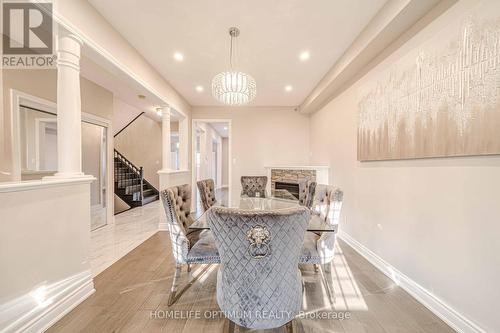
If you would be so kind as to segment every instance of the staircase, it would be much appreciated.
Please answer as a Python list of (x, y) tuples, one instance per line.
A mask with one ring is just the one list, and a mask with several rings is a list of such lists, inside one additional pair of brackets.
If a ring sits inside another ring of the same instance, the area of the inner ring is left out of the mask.
[(144, 179), (144, 172), (142, 167), (138, 168), (115, 149), (114, 152), (114, 184), (115, 194), (118, 196), (131, 207), (135, 207), (142, 206), (153, 201), (158, 200), (160, 192)]

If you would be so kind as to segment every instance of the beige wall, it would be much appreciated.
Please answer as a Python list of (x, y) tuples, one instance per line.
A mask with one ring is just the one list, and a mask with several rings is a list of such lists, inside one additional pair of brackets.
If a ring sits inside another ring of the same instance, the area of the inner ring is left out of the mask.
[(229, 165), (229, 138), (222, 138), (222, 186), (224, 186), (228, 185), (229, 175), (228, 171)]
[(357, 132), (358, 93), (361, 85), (369, 80), (376, 79), (382, 70), (389, 69), (398, 58), (427, 39), (450, 23), (462, 18), (479, 2), (473, 0), (460, 2), (407, 43), (363, 78), (310, 118), (310, 132), (311, 164), (330, 164), (332, 183), (343, 188), (345, 192), (341, 226), (342, 230), (456, 310), (478, 324), (489, 332), (500, 332), (500, 319), (496, 305), (500, 296), (500, 288), (495, 287), (500, 279), (500, 266), (498, 262), (500, 226), (500, 157), (471, 157), (359, 163), (356, 156)]
[(160, 123), (144, 115), (142, 115), (133, 122), (114, 138), (115, 148), (135, 165), (144, 168), (145, 178), (157, 189), (159, 185), (159, 178), (157, 173), (162, 167), (162, 143), (161, 139), (162, 131)]
[(239, 194), (240, 184), (240, 177), (244, 175), (266, 175), (265, 166), (269, 165), (288, 164), (300, 165), (308, 164), (309, 146), (308, 117), (297, 113), (292, 108), (282, 107), (192, 107), (192, 119), (227, 119), (231, 120), (232, 164), (232, 184), (233, 189), (232, 194), (233, 198)]
[(65, 309), (77, 304), (94, 290), (88, 257), (90, 249), (90, 238), (89, 227), (90, 223), (89, 180), (79, 180), (70, 182), (65, 180), (50, 184), (34, 181), (22, 184), (0, 184), (0, 210), (1, 214), (0, 233), (0, 265), (2, 269), (0, 276), (0, 306), (3, 310), (0, 325), (0, 331), (5, 332), (27, 331), (36, 332), (44, 332), (52, 319), (54, 323), (62, 313), (59, 306)]
[(171, 132), (175, 132), (178, 133), (179, 131), (179, 122), (177, 121), (172, 121), (170, 124), (170, 128)]
[[(25, 70), (3, 69), (3, 93), (5, 97), (3, 102), (4, 132), (4, 153), (0, 161), (0, 170), (12, 172), (11, 131), (12, 107), (10, 104), (10, 90), (13, 89), (56, 103), (57, 88), (56, 84), (57, 78), (57, 74), (56, 70)], [(111, 92), (96, 84), (84, 78), (81, 78), (81, 89), (82, 111), (91, 114), (99, 116), (103, 118), (111, 120), (113, 113), (113, 96)], [(11, 176), (1, 176), (0, 181), (11, 181)]]
[[(145, 176), (146, 180), (150, 182), (155, 188), (159, 189), (159, 179), (158, 172), (162, 167), (162, 124), (144, 115), (142, 115), (133, 122), (114, 138), (114, 142), (115, 148), (135, 165), (144, 168)], [(178, 126), (178, 122), (171, 122), (171, 127), (174, 131)], [(118, 109), (114, 112), (120, 112)]]
[(113, 127), (113, 135), (115, 135), (129, 123), (141, 113), (141, 110), (126, 103), (118, 98), (114, 97), (113, 102), (113, 115), (112, 119)]

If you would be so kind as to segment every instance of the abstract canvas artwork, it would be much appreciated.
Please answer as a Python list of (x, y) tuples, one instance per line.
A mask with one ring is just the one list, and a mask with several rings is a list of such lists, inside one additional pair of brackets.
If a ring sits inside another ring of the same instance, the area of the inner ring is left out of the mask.
[(359, 107), (358, 142), (358, 160), (362, 161), (457, 156), (500, 154), (500, 15), (498, 10), (494, 15), (490, 13), (481, 18), (476, 15), (466, 17), (440, 35), (436, 35), (429, 42), (410, 53), (378, 76), (378, 80), (368, 82), (362, 89)]

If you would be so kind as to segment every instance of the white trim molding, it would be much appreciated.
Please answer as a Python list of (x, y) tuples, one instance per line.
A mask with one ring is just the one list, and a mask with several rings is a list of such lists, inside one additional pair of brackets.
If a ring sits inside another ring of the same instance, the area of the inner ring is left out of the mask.
[[(31, 107), (57, 116), (57, 104), (51, 101), (14, 89), (10, 89), (11, 111), (12, 109), (11, 123), (12, 143), (12, 180), (18, 183), (18, 187), (27, 189), (34, 186), (39, 188), (59, 184), (69, 184), (73, 181), (67, 182), (63, 181), (59, 183), (54, 183), (50, 176), (53, 172), (48, 175), (44, 181), (39, 184), (31, 182), (21, 182), (22, 176), (28, 173), (22, 168), (21, 161), (21, 140), (20, 117), (20, 105)], [(108, 180), (106, 185), (108, 189), (113, 189), (113, 177), (113, 133), (111, 120), (92, 114), (85, 112), (81, 112), (81, 118), (82, 122), (86, 122), (106, 128), (106, 141), (107, 165), (106, 176)], [(113, 219), (114, 205), (114, 191), (107, 191), (107, 202), (108, 202), (106, 215), (107, 223), (112, 223)], [(8, 185), (9, 188), (15, 188), (17, 185)], [(0, 185), (0, 192), (5, 191)], [(87, 177), (83, 177), (82, 181), (86, 181)], [(93, 176), (91, 180), (96, 180)]]
[(0, 183), (0, 193), (24, 191), (53, 187), (65, 186), (68, 185), (89, 184), (97, 179), (91, 175), (87, 175), (83, 177), (62, 179), (50, 178), (46, 178), (39, 180), (35, 180), (16, 182), (10, 182)]
[(462, 314), (457, 311), (440, 299), (435, 295), (404, 274), (345, 232), (339, 231), (339, 237), (373, 265), (423, 305), (446, 323), (452, 328), (458, 332), (471, 333), (486, 333), (486, 331)]
[(69, 277), (63, 280), (48, 284), (43, 284), (34, 290), (8, 302), (0, 305), (0, 311), (3, 317), (2, 324), (0, 331), (5, 332), (42, 332), (46, 330), (95, 292), (91, 271), (87, 270)]
[(232, 183), (233, 161), (232, 144), (233, 140), (232, 129), (232, 119), (228, 118), (192, 118), (191, 121), (191, 173), (192, 195), (192, 209), (195, 210), (197, 192), (196, 179), (196, 123), (200, 122), (205, 123), (218, 123), (223, 122), (228, 124), (228, 168), (228, 184), (226, 185), (228, 188), (228, 203), (230, 206), (232, 199)]
[(168, 174), (183, 173), (187, 173), (191, 171), (187, 169), (176, 170), (170, 169), (169, 169), (162, 169), (157, 172), (159, 174)]

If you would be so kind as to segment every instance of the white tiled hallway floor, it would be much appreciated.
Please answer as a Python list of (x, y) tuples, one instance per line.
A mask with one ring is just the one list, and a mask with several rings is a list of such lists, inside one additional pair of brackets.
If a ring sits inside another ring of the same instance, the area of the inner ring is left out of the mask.
[(97, 275), (149, 238), (158, 231), (160, 208), (161, 201), (157, 200), (144, 206), (134, 208), (114, 216), (114, 222), (91, 232), (91, 243), (90, 262), (93, 275)]

